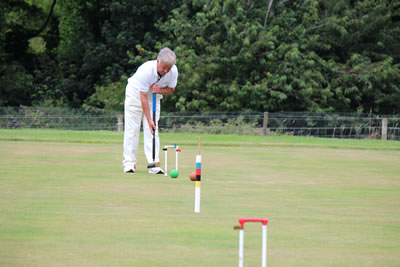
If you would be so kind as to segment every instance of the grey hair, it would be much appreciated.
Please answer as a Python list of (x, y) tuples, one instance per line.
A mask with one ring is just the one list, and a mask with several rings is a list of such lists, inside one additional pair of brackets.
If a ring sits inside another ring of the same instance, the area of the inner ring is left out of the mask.
[(176, 64), (176, 56), (174, 52), (170, 49), (168, 47), (164, 47), (166, 48), (161, 49), (157, 57), (157, 59), (159, 62), (169, 66), (172, 66)]

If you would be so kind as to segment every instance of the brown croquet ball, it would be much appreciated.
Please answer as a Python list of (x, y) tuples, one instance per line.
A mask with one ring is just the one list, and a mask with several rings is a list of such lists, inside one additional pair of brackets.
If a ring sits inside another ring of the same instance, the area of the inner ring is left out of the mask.
[(196, 181), (196, 174), (197, 173), (193, 172), (191, 173), (190, 173), (189, 177), (191, 181)]

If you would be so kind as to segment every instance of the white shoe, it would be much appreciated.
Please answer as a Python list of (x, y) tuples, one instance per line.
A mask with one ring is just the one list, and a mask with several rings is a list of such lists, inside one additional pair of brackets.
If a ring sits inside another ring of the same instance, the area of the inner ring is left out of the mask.
[(136, 164), (134, 164), (134, 165), (130, 167), (128, 166), (124, 168), (124, 172), (127, 173), (134, 173), (136, 169)]
[(164, 174), (164, 171), (159, 167), (153, 167), (155, 168), (150, 168), (149, 170), (149, 174)]

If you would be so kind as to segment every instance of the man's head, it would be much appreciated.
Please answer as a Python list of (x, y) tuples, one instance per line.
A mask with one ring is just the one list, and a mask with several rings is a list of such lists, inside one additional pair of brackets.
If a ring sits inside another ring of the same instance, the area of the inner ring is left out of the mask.
[(168, 47), (164, 47), (166, 48), (161, 49), (157, 57), (157, 71), (160, 76), (162, 76), (169, 72), (173, 65), (175, 65), (176, 61), (176, 56), (174, 52), (170, 49)]

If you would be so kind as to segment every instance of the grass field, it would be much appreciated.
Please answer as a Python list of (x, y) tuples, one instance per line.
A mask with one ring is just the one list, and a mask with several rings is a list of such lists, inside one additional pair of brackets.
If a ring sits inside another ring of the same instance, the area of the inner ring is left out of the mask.
[[(239, 217), (267, 217), (270, 221), (268, 227), (268, 266), (400, 266), (400, 142), (388, 141), (323, 139), (300, 137), (262, 137), (202, 135), (202, 171), (201, 214), (194, 214), (194, 184), (187, 176), (194, 171), (198, 134), (161, 134), (161, 145), (177, 143), (182, 149), (179, 159), (180, 177), (175, 179), (147, 174), (142, 148), (136, 174), (122, 174), (122, 134), (117, 132), (89, 132), (46, 130), (0, 130), (0, 266), (238, 266), (238, 232), (233, 230)], [(261, 266), (261, 224), (245, 224), (245, 266)], [(173, 168), (175, 157), (171, 152), (169, 159), (169, 168)]]

